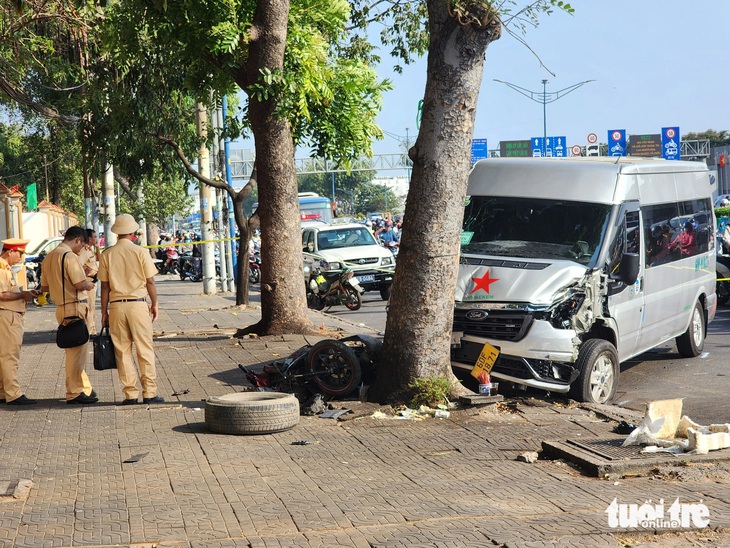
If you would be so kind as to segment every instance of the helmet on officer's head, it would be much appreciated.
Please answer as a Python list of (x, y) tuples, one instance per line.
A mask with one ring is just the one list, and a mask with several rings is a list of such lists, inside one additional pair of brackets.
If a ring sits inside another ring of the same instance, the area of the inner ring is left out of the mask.
[(657, 238), (661, 236), (662, 234), (662, 227), (659, 225), (654, 225), (656, 226), (652, 227), (651, 232), (652, 237)]

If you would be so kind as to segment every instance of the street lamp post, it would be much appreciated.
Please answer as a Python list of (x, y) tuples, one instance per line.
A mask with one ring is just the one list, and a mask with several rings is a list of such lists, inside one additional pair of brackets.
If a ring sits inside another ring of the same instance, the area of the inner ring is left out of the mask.
[(546, 154), (546, 139), (547, 135), (546, 126), (546, 104), (554, 102), (571, 92), (580, 87), (596, 80), (589, 80), (577, 83), (558, 91), (547, 93), (546, 89), (547, 79), (542, 79), (543, 89), (542, 93), (531, 91), (506, 81), (494, 79), (495, 82), (502, 83), (513, 89), (519, 93), (538, 103), (542, 102), (543, 108), (543, 145), (541, 153), (544, 157)]

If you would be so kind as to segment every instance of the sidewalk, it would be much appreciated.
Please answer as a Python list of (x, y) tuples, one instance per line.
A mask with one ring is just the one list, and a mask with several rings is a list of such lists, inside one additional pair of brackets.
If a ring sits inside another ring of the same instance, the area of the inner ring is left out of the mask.
[[(710, 529), (730, 528), (730, 473), (710, 479), (702, 473), (672, 481), (640, 476), (612, 481), (587, 477), (561, 461), (518, 462), (514, 459), (522, 452), (540, 450), (543, 439), (606, 437), (613, 425), (586, 411), (539, 401), (532, 405), (474, 407), (453, 412), (450, 419), (399, 420), (371, 418), (368, 405), (348, 401), (345, 405), (362, 411), (361, 417), (343, 421), (304, 416), (296, 428), (280, 434), (242, 437), (211, 434), (204, 425), (203, 399), (245, 389), (248, 385), (237, 363), (256, 366), (285, 356), (306, 342), (303, 336), (233, 339), (231, 333), (258, 320), (260, 311), (236, 309), (232, 296), (203, 296), (202, 285), (159, 277), (161, 316), (155, 326), (159, 392), (169, 402), (164, 405), (121, 407), (122, 393), (115, 372), (94, 372), (89, 355), (87, 370), (101, 401), (94, 406), (66, 406), (64, 399), (63, 351), (54, 345), (55, 323), (52, 307), (29, 309), (21, 361), (21, 387), (40, 404), (25, 409), (0, 404), (0, 546), (176, 546), (184, 547), (354, 546), (622, 546), (623, 530), (610, 527), (606, 510), (615, 498), (618, 504), (671, 503), (702, 503), (709, 509)], [(312, 311), (314, 324), (349, 330), (363, 330), (336, 318)], [(730, 537), (704, 529), (695, 538), (711, 538), (715, 547)], [(688, 545), (685, 536), (660, 541), (662, 546)], [(305, 439), (310, 445), (291, 445)]]

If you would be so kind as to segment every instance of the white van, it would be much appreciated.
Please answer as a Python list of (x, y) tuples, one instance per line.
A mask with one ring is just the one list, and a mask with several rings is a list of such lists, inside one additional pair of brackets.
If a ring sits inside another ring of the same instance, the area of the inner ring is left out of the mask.
[(493, 158), (478, 162), (470, 173), (463, 226), (452, 339), (452, 366), (456, 369), (490, 372), (495, 379), (567, 394), (579, 400), (601, 403), (611, 401), (617, 389), (620, 363), (674, 338), (681, 356), (696, 357), (703, 349), (707, 325), (715, 316), (715, 226), (710, 175), (704, 163), (629, 158), (592, 157), (543, 159)]

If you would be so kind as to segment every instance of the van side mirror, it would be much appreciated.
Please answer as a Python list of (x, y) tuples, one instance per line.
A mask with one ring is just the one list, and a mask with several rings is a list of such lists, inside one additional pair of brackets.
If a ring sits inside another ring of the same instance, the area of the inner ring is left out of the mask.
[(619, 268), (619, 276), (621, 281), (627, 285), (633, 285), (637, 280), (639, 273), (640, 262), (638, 253), (627, 253), (622, 256)]

